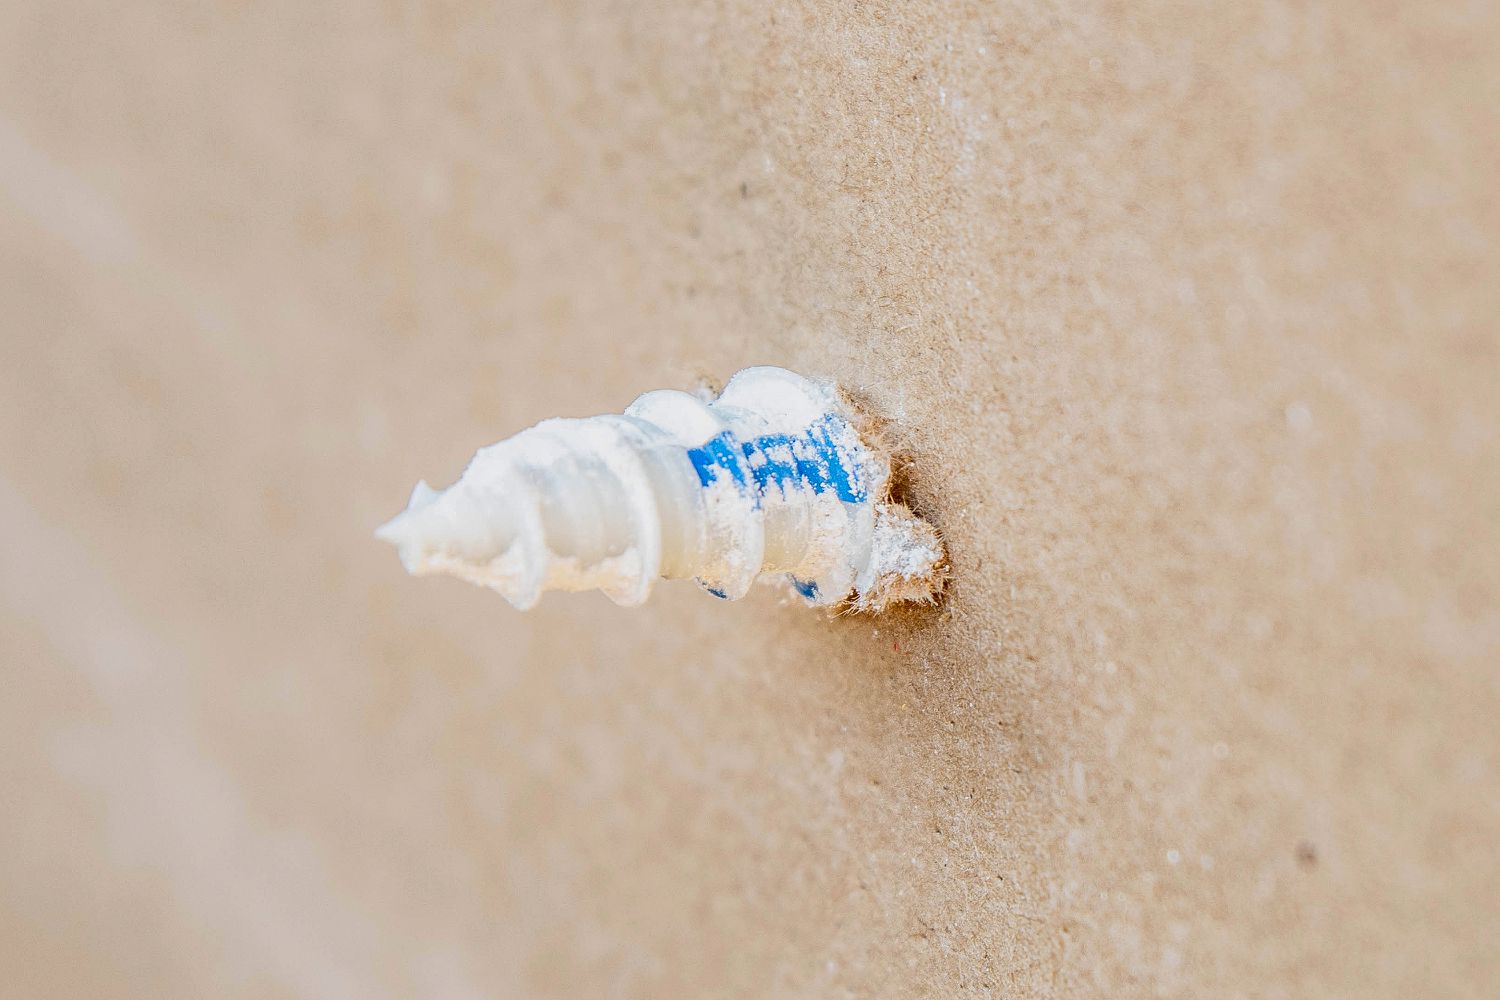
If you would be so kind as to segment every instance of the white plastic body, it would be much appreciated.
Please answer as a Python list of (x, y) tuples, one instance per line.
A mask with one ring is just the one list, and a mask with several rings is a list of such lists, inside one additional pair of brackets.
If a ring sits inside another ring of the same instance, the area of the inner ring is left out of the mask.
[(419, 483), (406, 510), (376, 532), (398, 546), (403, 563), (413, 574), (446, 573), (495, 589), (520, 609), (532, 607), (543, 592), (600, 589), (620, 605), (645, 602), (657, 579), (693, 578), (718, 597), (737, 600), (763, 575), (787, 575), (810, 603), (878, 608), (889, 601), (930, 599), (941, 582), (945, 555), (934, 529), (888, 498), (889, 459), (862, 443), (835, 385), (775, 367), (744, 369), (711, 402), (673, 389), (646, 393), (621, 415), (549, 420), (478, 452), (458, 482), (441, 493)]

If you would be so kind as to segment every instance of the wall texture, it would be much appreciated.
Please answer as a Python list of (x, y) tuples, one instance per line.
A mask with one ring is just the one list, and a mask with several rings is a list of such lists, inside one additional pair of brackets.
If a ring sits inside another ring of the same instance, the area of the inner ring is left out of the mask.
[[(65, 0), (0, 9), (0, 983), (14, 997), (1483, 996), (1500, 973), (1500, 530), (1500, 17), (1489, 3), (675, 3), (114, 3)], [(618, 410), (636, 394), (758, 362), (836, 376), (885, 416), (914, 459), (914, 500), (950, 539), (956, 578), (937, 612), (827, 619), (766, 590), (730, 606), (678, 584), (631, 612), (594, 595), (550, 597), (530, 616), (452, 580), (410, 580), (370, 533), (420, 476), (449, 482), (474, 448), (546, 416)]]

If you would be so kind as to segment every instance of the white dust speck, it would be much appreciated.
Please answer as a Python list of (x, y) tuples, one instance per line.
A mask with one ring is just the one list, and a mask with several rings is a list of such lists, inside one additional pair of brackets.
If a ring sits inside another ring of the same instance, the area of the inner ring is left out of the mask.
[(1305, 433), (1312, 428), (1313, 416), (1309, 407), (1305, 402), (1296, 401), (1287, 405), (1285, 412), (1285, 418), (1288, 428), (1297, 433)]

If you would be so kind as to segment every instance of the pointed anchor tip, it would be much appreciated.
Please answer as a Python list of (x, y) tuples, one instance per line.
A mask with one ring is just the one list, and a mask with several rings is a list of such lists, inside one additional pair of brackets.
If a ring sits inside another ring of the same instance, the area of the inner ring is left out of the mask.
[(374, 532), (375, 537), (387, 542), (396, 547), (398, 556), (408, 573), (416, 574), (421, 560), (419, 556), (419, 546), (414, 544), (412, 519), (409, 515), (411, 511), (404, 511), (378, 527)]
[(374, 531), (374, 536), (399, 547), (409, 539), (410, 533), (410, 508), (404, 510), (377, 527)]
[(415, 519), (411, 515), (429, 506), (441, 495), (441, 491), (434, 490), (424, 480), (418, 482), (414, 488), (405, 509), (374, 530), (375, 537), (404, 549), (407, 543), (412, 540)]

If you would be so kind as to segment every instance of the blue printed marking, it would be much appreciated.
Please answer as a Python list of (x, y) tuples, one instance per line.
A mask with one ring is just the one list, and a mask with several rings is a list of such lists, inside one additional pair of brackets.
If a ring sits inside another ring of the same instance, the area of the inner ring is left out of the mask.
[(756, 501), (773, 485), (782, 488), (809, 488), (818, 493), (832, 489), (841, 500), (853, 503), (863, 503), (869, 498), (857, 464), (849, 461), (850, 456), (836, 444), (835, 433), (842, 433), (848, 425), (839, 416), (828, 414), (802, 432), (794, 435), (771, 434), (740, 442), (728, 431), (687, 452), (702, 484), (705, 488), (725, 474), (743, 490), (752, 488)]
[(743, 488), (748, 484), (734, 446), (734, 437), (726, 431), (697, 448), (689, 449), (687, 454), (695, 468), (702, 486), (707, 487), (718, 479), (720, 472), (727, 472), (734, 482)]
[(706, 586), (704, 588), (707, 592), (716, 597), (723, 600), (728, 600), (728, 594), (722, 590)]
[(794, 589), (803, 597), (811, 601), (815, 601), (818, 597), (819, 591), (817, 584), (809, 581), (805, 581), (795, 578), (789, 578)]

